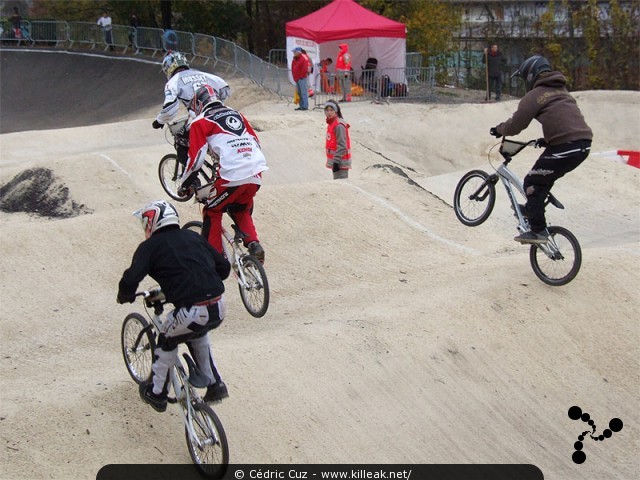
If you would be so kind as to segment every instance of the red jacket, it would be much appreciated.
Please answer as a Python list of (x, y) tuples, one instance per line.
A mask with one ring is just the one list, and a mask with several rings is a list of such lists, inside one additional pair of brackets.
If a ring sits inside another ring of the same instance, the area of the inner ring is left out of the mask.
[(326, 154), (327, 158), (326, 163), (326, 168), (332, 168), (334, 163), (338, 164), (340, 169), (351, 169), (351, 144), (349, 131), (350, 125), (340, 118), (336, 117), (331, 120), (327, 120), (326, 149)]
[(291, 70), (293, 79), (296, 82), (308, 76), (308, 62), (304, 56), (301, 54), (293, 58)]
[(336, 66), (336, 70), (344, 70), (349, 71), (351, 68), (351, 56), (348, 50), (348, 44), (344, 43), (339, 44), (339, 52), (337, 57)]

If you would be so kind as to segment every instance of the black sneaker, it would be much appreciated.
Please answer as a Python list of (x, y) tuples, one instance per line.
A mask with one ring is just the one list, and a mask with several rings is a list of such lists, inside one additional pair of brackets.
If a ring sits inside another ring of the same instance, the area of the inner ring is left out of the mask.
[(145, 403), (149, 404), (152, 408), (158, 412), (164, 412), (167, 407), (167, 400), (166, 396), (158, 395), (154, 394), (152, 390), (153, 386), (152, 384), (143, 384), (139, 386), (139, 393), (141, 398)]
[(208, 386), (206, 393), (203, 399), (206, 402), (218, 402), (229, 396), (227, 387), (224, 382), (218, 382), (218, 383)]
[(548, 242), (548, 234), (544, 231), (539, 232), (527, 231), (515, 237), (514, 236), (514, 240), (523, 244), (544, 244)]
[(265, 256), (265, 252), (264, 250), (258, 241), (254, 241), (248, 244), (249, 254), (255, 257), (262, 263), (264, 263)]

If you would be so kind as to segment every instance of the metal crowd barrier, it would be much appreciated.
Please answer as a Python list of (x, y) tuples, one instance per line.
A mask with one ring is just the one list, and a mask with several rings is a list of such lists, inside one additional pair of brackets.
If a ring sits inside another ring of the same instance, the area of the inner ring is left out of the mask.
[[(435, 94), (435, 67), (413, 67), (403, 68), (362, 69), (359, 76), (352, 72), (351, 81), (351, 102), (371, 101), (375, 102), (424, 101), (433, 99)], [(315, 71), (311, 84), (314, 91), (313, 100), (314, 108), (322, 108), (325, 102), (330, 99), (341, 101), (347, 97), (340, 90), (340, 83), (333, 73), (324, 74)]]
[(139, 27), (136, 30), (136, 36), (135, 40), (136, 42), (134, 46), (136, 50), (135, 53), (138, 54), (145, 52), (150, 52), (153, 58), (156, 54), (163, 51), (163, 45), (162, 36), (164, 32), (162, 29)]
[(34, 44), (30, 34), (31, 27), (29, 21), (22, 20), (20, 23), (20, 28), (18, 33), (14, 32), (12, 23), (7, 19), (2, 19), (0, 22), (0, 39), (3, 43), (21, 45), (23, 44), (28, 45)]
[(212, 36), (199, 34), (194, 34), (194, 46), (192, 59), (198, 59), (202, 61), (204, 65), (208, 65), (209, 61), (213, 61), (213, 68), (215, 68), (216, 60), (215, 54), (216, 48), (216, 38)]
[[(15, 38), (8, 19), (2, 19), (0, 39), (2, 44), (33, 45), (43, 44), (47, 46), (110, 50), (125, 54), (157, 56), (168, 50), (163, 29), (142, 27), (113, 24), (109, 40), (105, 32), (97, 23), (87, 22), (44, 21), (22, 21), (21, 38)], [(176, 31), (171, 44), (187, 55), (190, 60), (226, 76), (241, 74), (266, 90), (289, 100), (293, 99), (295, 87), (290, 81), (290, 71), (286, 62), (286, 51), (279, 49), (270, 50), (269, 59), (279, 64), (263, 60), (230, 41), (207, 35)], [(422, 63), (413, 61), (406, 69), (388, 69), (357, 72), (352, 80), (352, 101), (372, 100), (385, 101), (392, 99), (412, 99), (425, 98), (433, 93), (433, 68), (418, 67)], [(341, 99), (334, 74), (329, 74), (325, 80), (320, 79), (317, 69), (310, 80), (315, 92), (314, 105), (322, 105), (329, 98)], [(395, 91), (387, 96), (385, 75), (394, 84), (406, 84), (406, 95), (397, 95)]]
[(68, 40), (70, 43), (70, 47), (73, 48), (74, 44), (78, 44), (91, 46), (92, 50), (95, 46), (103, 41), (103, 35), (101, 29), (97, 24), (86, 22), (69, 22), (67, 31), (68, 35)]

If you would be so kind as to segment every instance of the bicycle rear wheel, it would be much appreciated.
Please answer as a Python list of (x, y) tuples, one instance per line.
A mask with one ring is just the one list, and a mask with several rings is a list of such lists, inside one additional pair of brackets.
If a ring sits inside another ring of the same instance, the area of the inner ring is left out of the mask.
[(160, 161), (158, 168), (159, 179), (164, 190), (172, 199), (181, 202), (185, 202), (189, 200), (193, 197), (193, 192), (183, 196), (178, 195), (177, 191), (180, 186), (180, 179), (184, 170), (184, 166), (179, 163), (176, 154), (166, 154)]
[(124, 361), (128, 371), (134, 381), (138, 384), (149, 382), (152, 376), (153, 353), (155, 348), (155, 342), (153, 333), (150, 325), (144, 317), (137, 313), (132, 313), (127, 315), (123, 323), (121, 333), (121, 344)]
[(460, 180), (456, 187), (454, 194), (454, 210), (456, 215), (460, 222), (467, 226), (478, 226), (488, 219), (494, 207), (496, 198), (495, 185), (490, 179), (490, 175), (482, 170), (472, 170), (464, 175)]
[(239, 290), (244, 305), (248, 312), (254, 317), (259, 318), (265, 315), (269, 306), (270, 294), (266, 273), (263, 266), (258, 259), (250, 255), (245, 255), (241, 261), (241, 266), (245, 279), (243, 283), (239, 277)]
[(552, 286), (562, 286), (574, 279), (580, 270), (582, 257), (581, 252), (581, 248), (577, 239), (569, 230), (559, 226), (548, 226), (549, 240), (546, 244), (532, 245), (530, 249), (530, 260), (533, 270), (537, 277), (545, 283)]
[(227, 438), (221, 422), (213, 410), (206, 404), (202, 402), (193, 404), (193, 419), (192, 423), (197, 439), (191, 437), (187, 428), (185, 426), (185, 435), (190, 455), (196, 467), (205, 478), (216, 479), (222, 478), (226, 472), (229, 461), (229, 450)]
[(182, 227), (182, 229), (188, 229), (193, 231), (199, 234), (203, 233), (202, 232), (203, 223), (200, 221), (192, 221), (185, 223)]

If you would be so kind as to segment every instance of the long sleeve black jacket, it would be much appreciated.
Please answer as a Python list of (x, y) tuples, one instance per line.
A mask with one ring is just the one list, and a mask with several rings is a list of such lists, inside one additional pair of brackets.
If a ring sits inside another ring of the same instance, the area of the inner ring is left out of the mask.
[(191, 230), (183, 230), (175, 225), (156, 231), (151, 237), (140, 244), (134, 254), (131, 265), (124, 273), (119, 283), (118, 298), (122, 301), (133, 301), (139, 284), (147, 274), (151, 276), (160, 286), (168, 302), (172, 303), (176, 308), (185, 307), (219, 296), (224, 292), (223, 280), (227, 278), (230, 272), (230, 263), (202, 237)]

